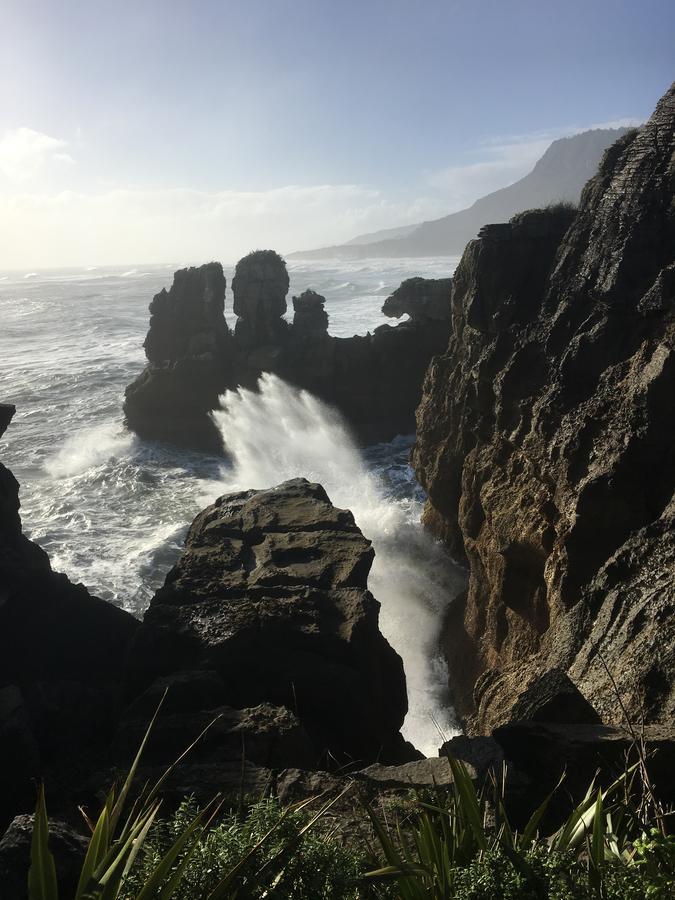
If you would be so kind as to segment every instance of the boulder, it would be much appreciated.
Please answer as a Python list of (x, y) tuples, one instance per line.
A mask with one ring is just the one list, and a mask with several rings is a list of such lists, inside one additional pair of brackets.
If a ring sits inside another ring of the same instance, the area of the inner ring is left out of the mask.
[(584, 189), (578, 211), (562, 206), (519, 214), (508, 225), (488, 226), (467, 247), (453, 279), (452, 305), (453, 333), (447, 352), (431, 362), (418, 412), (414, 468), (428, 495), (423, 521), (469, 568), (469, 589), (450, 612), (444, 643), (455, 704), (476, 734), (521, 716), (521, 688), (553, 669), (563, 671), (606, 724), (622, 727), (625, 711), (634, 723), (672, 722), (675, 709), (675, 546), (673, 542), (675, 501), (675, 299), (675, 220), (673, 213), (675, 130), (675, 89), (673, 85), (644, 126), (625, 135), (607, 151), (598, 171)]
[(403, 281), (399, 287), (386, 299), (381, 311), (387, 316), (398, 318), (407, 314), (412, 321), (439, 320), (449, 320), (451, 315), (451, 298), (452, 278), (434, 279), (427, 279), (419, 277), (414, 277)]
[[(351, 512), (334, 508), (322, 487), (297, 478), (270, 490), (243, 492), (222, 497), (196, 517), (187, 537), (185, 551), (151, 602), (129, 658), (127, 695), (135, 698), (155, 682), (154, 698), (163, 684), (155, 679), (194, 671), (216, 673), (181, 688), (184, 694), (195, 697), (193, 708), (179, 712), (185, 722), (185, 746), (196, 736), (191, 714), (217, 703), (239, 711), (265, 705), (293, 715), (311, 740), (313, 762), (396, 760), (412, 754), (398, 733), (408, 706), (401, 660), (377, 629), (379, 605), (366, 588), (374, 551), (356, 525)], [(284, 764), (301, 767), (309, 763), (305, 744)], [(272, 756), (253, 761), (272, 766)]]

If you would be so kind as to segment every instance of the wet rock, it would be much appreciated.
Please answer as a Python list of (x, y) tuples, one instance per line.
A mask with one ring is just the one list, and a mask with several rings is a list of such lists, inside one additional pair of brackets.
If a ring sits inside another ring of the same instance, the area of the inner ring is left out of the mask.
[(452, 278), (436, 279), (427, 279), (419, 277), (415, 277), (403, 281), (399, 287), (385, 301), (381, 311), (386, 315), (397, 318), (407, 314), (412, 321), (439, 320), (449, 320), (451, 315), (451, 298)]
[(378, 758), (399, 760), (407, 752), (399, 732), (407, 707), (402, 661), (378, 631), (379, 604), (367, 590), (367, 579), (374, 551), (358, 529), (350, 512), (333, 507), (321, 486), (298, 478), (266, 491), (249, 491), (222, 497), (198, 516), (191, 527), (183, 555), (153, 599), (130, 656), (128, 690), (133, 697), (159, 677), (190, 670), (215, 672), (223, 683), (222, 703), (239, 710), (264, 704), (292, 711), (312, 741), (314, 760), (371, 761)]
[(486, 227), (467, 247), (453, 279), (453, 334), (447, 353), (432, 361), (419, 410), (414, 465), (428, 496), (423, 520), (470, 568), (468, 593), (451, 610), (444, 640), (456, 704), (476, 733), (520, 715), (521, 689), (554, 668), (563, 671), (606, 723), (621, 725), (623, 705), (634, 722), (656, 723), (671, 720), (675, 711), (675, 551), (673, 540), (675, 469), (675, 339), (675, 220), (672, 215), (675, 136), (675, 86), (664, 97), (646, 126), (623, 137), (606, 153), (597, 175), (586, 185), (578, 212), (560, 207), (518, 215), (507, 225)]

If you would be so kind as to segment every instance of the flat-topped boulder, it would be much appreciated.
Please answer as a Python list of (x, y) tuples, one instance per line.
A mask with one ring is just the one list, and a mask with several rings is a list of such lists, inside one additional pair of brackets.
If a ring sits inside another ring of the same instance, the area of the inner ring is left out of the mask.
[[(332, 759), (350, 763), (410, 759), (414, 754), (398, 733), (408, 707), (402, 661), (378, 630), (379, 604), (366, 588), (374, 551), (348, 511), (334, 508), (322, 487), (297, 478), (269, 490), (247, 491), (221, 497), (196, 518), (187, 537), (185, 551), (150, 604), (130, 655), (127, 693), (132, 698), (167, 676), (193, 670), (214, 673), (221, 688), (214, 694), (213, 675), (199, 680), (209, 699), (202, 701), (197, 691), (190, 717), (201, 709), (228, 706), (240, 710), (264, 704), (292, 712), (310, 739), (316, 765)], [(308, 766), (306, 747), (301, 760), (287, 760), (285, 765)], [(186, 727), (186, 739), (196, 736)]]

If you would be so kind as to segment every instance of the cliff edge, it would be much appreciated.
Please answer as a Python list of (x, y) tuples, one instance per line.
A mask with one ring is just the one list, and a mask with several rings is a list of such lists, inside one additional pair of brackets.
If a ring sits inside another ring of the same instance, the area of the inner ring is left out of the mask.
[(453, 608), (445, 631), (445, 650), (458, 709), (480, 733), (504, 723), (532, 681), (553, 668), (564, 671), (607, 723), (619, 725), (627, 714), (635, 724), (668, 721), (675, 712), (675, 224), (675, 84), (644, 127), (625, 135), (605, 153), (598, 172), (585, 187), (578, 212), (561, 207), (520, 214), (505, 225), (488, 226), (467, 246), (453, 280), (453, 332), (447, 353), (432, 361), (417, 416), (416, 474), (429, 494), (423, 520), (470, 567), (468, 594)]

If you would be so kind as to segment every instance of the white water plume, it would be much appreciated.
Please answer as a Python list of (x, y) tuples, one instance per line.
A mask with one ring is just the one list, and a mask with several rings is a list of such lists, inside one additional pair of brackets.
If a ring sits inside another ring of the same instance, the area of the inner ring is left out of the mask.
[(425, 533), (419, 523), (421, 503), (410, 499), (395, 499), (375, 472), (369, 471), (338, 414), (309, 393), (296, 389), (267, 373), (260, 378), (259, 393), (242, 389), (222, 395), (220, 409), (212, 413), (233, 459), (232, 467), (224, 470), (219, 492), (270, 487), (295, 476), (322, 483), (334, 505), (351, 510), (364, 535), (373, 541), (375, 558), (368, 585), (381, 604), (380, 624), (382, 632), (404, 660), (410, 710), (402, 730), (406, 738), (426, 755), (435, 755), (443, 739), (458, 731), (448, 699), (446, 667), (437, 647), (443, 612), (451, 598), (462, 588), (462, 577), (440, 546)]

